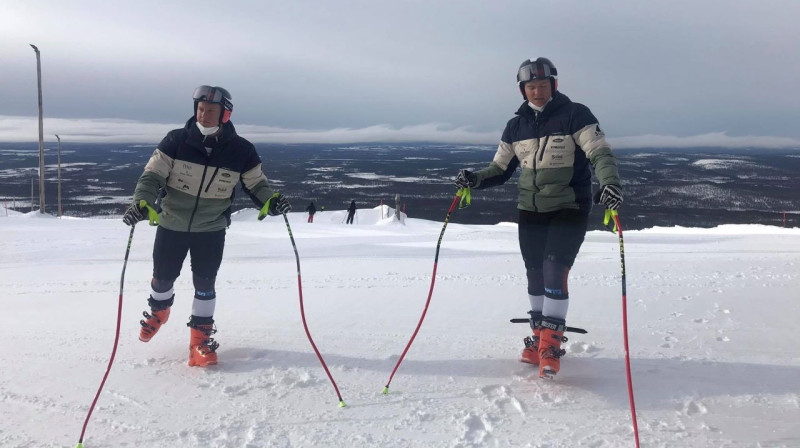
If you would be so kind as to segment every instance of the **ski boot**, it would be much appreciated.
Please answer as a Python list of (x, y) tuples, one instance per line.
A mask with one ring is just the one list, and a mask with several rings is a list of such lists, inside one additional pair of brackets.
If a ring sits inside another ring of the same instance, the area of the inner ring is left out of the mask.
[(531, 315), (531, 326), (533, 333), (533, 335), (524, 338), (524, 348), (521, 355), (520, 360), (522, 362), (535, 365), (539, 364), (540, 359), (539, 356), (539, 344), (541, 328), (541, 322), (542, 316), (540, 312), (530, 311), (527, 313)]
[(149, 342), (156, 333), (157, 333), (161, 326), (167, 322), (170, 314), (170, 308), (173, 303), (174, 297), (163, 301), (158, 301), (151, 298), (148, 301), (151, 308), (151, 314), (146, 311), (143, 312), (144, 319), (140, 321), (141, 328), (139, 338), (143, 342)]
[(217, 331), (214, 327), (214, 322), (212, 318), (198, 318), (193, 316), (187, 326), (191, 328), (190, 337), (189, 366), (195, 366), (204, 367), (217, 364), (217, 356), (216, 351), (220, 344), (211, 337)]
[(542, 325), (539, 344), (539, 374), (541, 378), (551, 378), (559, 372), (560, 368), (560, 358), (567, 352), (561, 348), (562, 342), (567, 342), (567, 338), (563, 336), (564, 331), (566, 327), (564, 319), (545, 317), (542, 320)]

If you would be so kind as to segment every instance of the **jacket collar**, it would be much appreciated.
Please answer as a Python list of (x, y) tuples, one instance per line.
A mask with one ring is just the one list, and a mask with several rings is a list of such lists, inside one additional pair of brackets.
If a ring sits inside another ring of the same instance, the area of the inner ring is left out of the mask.
[(187, 121), (184, 128), (187, 133), (187, 137), (186, 142), (191, 146), (201, 149), (207, 147), (211, 147), (215, 148), (224, 146), (235, 138), (237, 134), (233, 125), (230, 121), (221, 125), (221, 132), (215, 136), (206, 137), (202, 135), (196, 125), (196, 119), (193, 115)]
[[(538, 118), (544, 118), (550, 116), (558, 109), (567, 104), (571, 103), (571, 100), (565, 95), (558, 91), (556, 91), (551, 100), (546, 105), (546, 106), (542, 112), (538, 113)], [(537, 113), (528, 105), (528, 101), (526, 99), (517, 110), (516, 115), (524, 116), (534, 121), (537, 117)]]

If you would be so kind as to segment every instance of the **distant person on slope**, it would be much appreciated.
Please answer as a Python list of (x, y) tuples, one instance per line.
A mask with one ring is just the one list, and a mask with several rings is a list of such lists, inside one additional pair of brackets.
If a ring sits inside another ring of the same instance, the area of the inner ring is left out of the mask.
[(609, 209), (617, 209), (623, 200), (616, 160), (595, 117), (586, 106), (573, 102), (558, 90), (557, 68), (546, 58), (524, 61), (518, 69), (517, 80), (524, 101), (506, 127), (491, 165), (479, 171), (459, 170), (455, 182), (457, 186), (481, 189), (504, 184), (519, 166), (521, 171), (518, 183), (519, 241), (528, 281), (532, 337), (526, 337), (520, 361), (539, 365), (540, 377), (550, 377), (560, 370), (560, 357), (566, 353), (561, 348), (569, 301), (567, 278), (584, 239), (592, 200), (591, 188), (592, 168), (601, 185), (593, 199)]
[(243, 189), (260, 209), (269, 203), (268, 214), (275, 215), (287, 212), (292, 208), (284, 195), (271, 199), (273, 192), (262, 170), (262, 163), (253, 145), (237, 134), (230, 120), (233, 106), (229, 92), (223, 88), (204, 85), (194, 89), (194, 114), (183, 128), (170, 131), (155, 150), (137, 183), (133, 197), (134, 203), (125, 213), (123, 221), (131, 227), (148, 216), (148, 209), (139, 205), (142, 200), (153, 208), (160, 197), (160, 210), (153, 251), (153, 275), (149, 300), (150, 312), (144, 311), (139, 339), (147, 343), (168, 320), (174, 297), (174, 282), (178, 278), (186, 255), (190, 254), (195, 293), (190, 320), (190, 343), (189, 366), (204, 366), (217, 364), (217, 351), (219, 344), (210, 337), (216, 330), (213, 317), (216, 303), (215, 279), (222, 260), (226, 230), (230, 223), (231, 205), (235, 186), (240, 182)]
[(350, 204), (347, 210), (348, 214), (347, 215), (347, 220), (346, 224), (352, 224), (357, 209), (355, 201), (353, 199)]
[(305, 211), (308, 212), (308, 223), (313, 223), (313, 219), (314, 215), (316, 212), (316, 208), (313, 202), (313, 201), (306, 207)]

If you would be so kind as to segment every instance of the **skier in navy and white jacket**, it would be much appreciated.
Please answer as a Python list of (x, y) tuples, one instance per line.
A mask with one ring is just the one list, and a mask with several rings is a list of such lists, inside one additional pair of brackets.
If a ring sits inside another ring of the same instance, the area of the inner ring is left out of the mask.
[(525, 102), (518, 109), (515, 117), (508, 122), (493, 160), (489, 166), (476, 172), (465, 169), (459, 171), (455, 181), (458, 187), (487, 188), (505, 183), (519, 167), (521, 171), (518, 183), (519, 241), (528, 279), (528, 292), (533, 336), (526, 338), (521, 361), (539, 365), (540, 377), (550, 377), (560, 370), (560, 357), (565, 353), (561, 348), (569, 300), (567, 278), (585, 236), (592, 199), (591, 188), (592, 168), (601, 185), (594, 200), (611, 209), (618, 208), (623, 199), (616, 159), (596, 119), (587, 106), (572, 101), (558, 90), (558, 70), (548, 58), (541, 58), (523, 61), (517, 72), (518, 86)]
[(204, 366), (216, 364), (218, 343), (210, 337), (216, 330), (213, 317), (216, 301), (215, 280), (222, 260), (226, 229), (229, 225), (234, 189), (239, 183), (263, 214), (278, 215), (292, 209), (287, 199), (282, 194), (275, 197), (263, 172), (261, 159), (250, 142), (238, 135), (230, 119), (233, 107), (230, 93), (222, 87), (204, 85), (194, 89), (194, 114), (182, 128), (173, 130), (166, 135), (152, 155), (137, 183), (131, 207), (125, 213), (123, 220), (129, 226), (147, 218), (151, 208), (154, 215), (157, 201), (161, 207), (155, 220), (158, 224), (153, 251), (153, 275), (149, 300), (150, 312), (144, 311), (145, 319), (141, 321), (140, 340), (147, 343), (167, 321), (174, 298), (174, 282), (178, 278), (186, 255), (190, 255), (195, 292), (190, 321), (190, 352), (189, 365)]

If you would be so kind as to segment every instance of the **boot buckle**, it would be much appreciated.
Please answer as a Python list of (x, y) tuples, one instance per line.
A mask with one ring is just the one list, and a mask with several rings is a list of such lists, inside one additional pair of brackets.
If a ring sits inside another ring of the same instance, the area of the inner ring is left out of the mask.
[(529, 336), (524, 338), (524, 343), (525, 347), (532, 347), (537, 348), (539, 343), (539, 337), (535, 336)]

